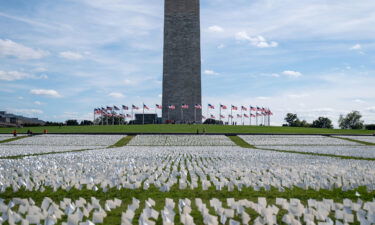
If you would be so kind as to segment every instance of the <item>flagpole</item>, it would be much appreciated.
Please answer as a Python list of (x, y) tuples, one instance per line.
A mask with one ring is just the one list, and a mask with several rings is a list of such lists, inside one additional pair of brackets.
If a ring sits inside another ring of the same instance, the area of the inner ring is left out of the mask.
[(142, 123), (144, 126), (144, 112), (145, 106), (143, 102), (143, 118)]
[(103, 127), (104, 125), (104, 119), (103, 110), (103, 106), (101, 109), (101, 123)]
[(206, 117), (208, 120), (209, 116), (208, 118), (209, 112), (209, 106), (207, 104), (207, 108)]
[(242, 118), (243, 114), (243, 109), (241, 105), (241, 126), (243, 123), (243, 116)]
[(133, 111), (133, 105), (132, 103), (131, 115), (131, 119), (132, 121), (134, 116)]
[[(157, 119), (157, 106), (155, 104), (155, 111), (156, 117)], [(154, 120), (154, 124), (156, 124), (156, 119)]]
[(222, 121), (221, 114), (221, 103), (219, 103), (219, 113), (220, 123)]
[[(112, 125), (114, 125), (114, 115), (115, 111), (112, 111)], [(114, 113), (113, 114), (113, 112), (114, 112)]]
[(233, 109), (233, 106), (231, 106), (231, 125), (233, 125), (233, 117), (232, 113)]
[(196, 104), (194, 107), (194, 121), (195, 119), (194, 123), (197, 123), (196, 114)]
[(181, 124), (183, 121), (183, 109), (181, 105)]

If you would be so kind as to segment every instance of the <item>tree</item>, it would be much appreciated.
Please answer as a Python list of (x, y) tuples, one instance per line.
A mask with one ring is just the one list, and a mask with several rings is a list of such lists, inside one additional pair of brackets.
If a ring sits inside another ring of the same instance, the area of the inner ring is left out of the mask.
[(66, 123), (67, 126), (75, 126), (79, 125), (79, 124), (77, 120), (67, 120)]
[(313, 121), (312, 126), (312, 127), (317, 128), (327, 128), (332, 129), (333, 127), (332, 122), (329, 118), (325, 117), (319, 117), (317, 120)]
[(288, 126), (295, 126), (296, 124), (296, 122), (297, 124), (299, 120), (297, 114), (289, 113), (287, 113), (286, 117), (283, 119), (287, 122)]
[(81, 121), (80, 125), (93, 125), (93, 122), (89, 120), (85, 120)]
[(347, 114), (345, 117), (342, 115), (341, 114), (338, 123), (339, 121), (339, 127), (342, 129), (363, 129), (364, 125), (364, 121), (362, 119), (361, 121), (362, 115), (357, 111), (352, 111), (352, 112)]

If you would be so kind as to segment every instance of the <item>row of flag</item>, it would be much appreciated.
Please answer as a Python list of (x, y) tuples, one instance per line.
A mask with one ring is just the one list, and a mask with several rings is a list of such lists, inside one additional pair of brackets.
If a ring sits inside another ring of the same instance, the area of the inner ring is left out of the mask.
[[(256, 107), (251, 106), (247, 107), (244, 106), (238, 107), (234, 105), (231, 105), (230, 109), (235, 111), (240, 109), (242, 111), (252, 111), (266, 113), (272, 115), (273, 115), (271, 111), (267, 108), (261, 107), (256, 106)], [(97, 114), (101, 114), (110, 111), (110, 112), (124, 110), (126, 111), (130, 109), (128, 106), (124, 105), (120, 108), (116, 106), (109, 106), (105, 107), (95, 108), (94, 111)], [(181, 109), (189, 109), (189, 105), (185, 104), (181, 104)], [(174, 110), (178, 108), (174, 105), (168, 105), (168, 109)], [(229, 108), (225, 105), (220, 104), (220, 109), (221, 109), (225, 110)], [(134, 110), (138, 110), (141, 108), (135, 105), (132, 105), (131, 109)], [(202, 109), (202, 106), (199, 104), (195, 104), (194, 107), (196, 109)], [(208, 109), (215, 109), (215, 106), (211, 104), (208, 104)], [(147, 105), (143, 104), (143, 109), (147, 110), (151, 110), (150, 109)], [(156, 109), (162, 109), (162, 105), (157, 104), (155, 105)]]
[[(256, 113), (254, 114), (238, 114), (237, 113), (236, 118), (251, 118), (249, 117), (254, 118), (264, 116), (270, 116), (274, 114), (260, 113)], [(236, 117), (232, 115), (228, 115), (227, 117), (224, 115), (220, 114), (219, 118), (221, 119), (230, 118), (232, 119)], [(209, 118), (214, 119), (216, 119), (216, 116), (212, 114), (211, 114)], [(203, 119), (208, 119), (204, 116), (202, 116)]]
[[(221, 104), (219, 105), (220, 113), (219, 118), (222, 119), (229, 118), (227, 119), (240, 118), (255, 118), (265, 116), (272, 116), (273, 114), (271, 110), (267, 108), (263, 107), (253, 106), (245, 107), (247, 106), (242, 106), (238, 107), (234, 105), (228, 106)], [(123, 105), (121, 107), (113, 106), (100, 107), (94, 109), (94, 115), (100, 115), (109, 117), (132, 118), (133, 114), (122, 113), (118, 113), (118, 111), (140, 110), (140, 107), (133, 105), (130, 107)], [(215, 106), (211, 104), (207, 104), (208, 113), (207, 111), (207, 117), (203, 116), (202, 115), (202, 119), (216, 119), (215, 115), (209, 113), (209, 109), (215, 109)], [(221, 110), (226, 110), (231, 109), (231, 114), (226, 116), (221, 114)], [(189, 105), (185, 104), (180, 105), (181, 110), (185, 109), (189, 109)], [(174, 105), (168, 105), (168, 110), (175, 110), (178, 108)], [(193, 108), (198, 109), (202, 109), (202, 105), (198, 104), (194, 104)], [(150, 107), (143, 103), (143, 110), (150, 110)], [(155, 109), (163, 109), (162, 105), (155, 104)], [(241, 114), (232, 115), (232, 111), (238, 111), (240, 110)], [(245, 113), (241, 113), (244, 111), (249, 111), (249, 114)]]

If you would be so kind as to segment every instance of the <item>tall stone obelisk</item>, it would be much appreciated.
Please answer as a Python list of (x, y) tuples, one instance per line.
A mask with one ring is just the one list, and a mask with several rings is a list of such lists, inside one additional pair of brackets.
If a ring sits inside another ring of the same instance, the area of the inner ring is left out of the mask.
[[(200, 124), (202, 117), (202, 110), (193, 108), (197, 104), (201, 105), (201, 58), (200, 35), (200, 5), (199, 0), (165, 0), (164, 37), (163, 75), (163, 93), (162, 97), (163, 111), (162, 116), (164, 121), (168, 120), (192, 122), (196, 120)], [(187, 104), (190, 108), (181, 110), (182, 104)], [(168, 105), (173, 105), (177, 108), (173, 110), (168, 109)]]

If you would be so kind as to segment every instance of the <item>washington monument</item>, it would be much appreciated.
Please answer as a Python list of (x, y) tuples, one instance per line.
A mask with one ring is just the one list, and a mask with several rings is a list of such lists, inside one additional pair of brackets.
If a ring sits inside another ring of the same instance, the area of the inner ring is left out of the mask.
[[(163, 75), (163, 93), (162, 97), (163, 111), (162, 115), (163, 121), (172, 120), (179, 122), (183, 121), (196, 122), (200, 123), (202, 118), (202, 113), (201, 109), (195, 109), (195, 105), (201, 105), (201, 58), (200, 35), (200, 5), (199, 0), (165, 0), (164, 37)], [(180, 109), (183, 104), (188, 105), (189, 109)], [(175, 110), (170, 110), (169, 107), (171, 105), (175, 106)]]

